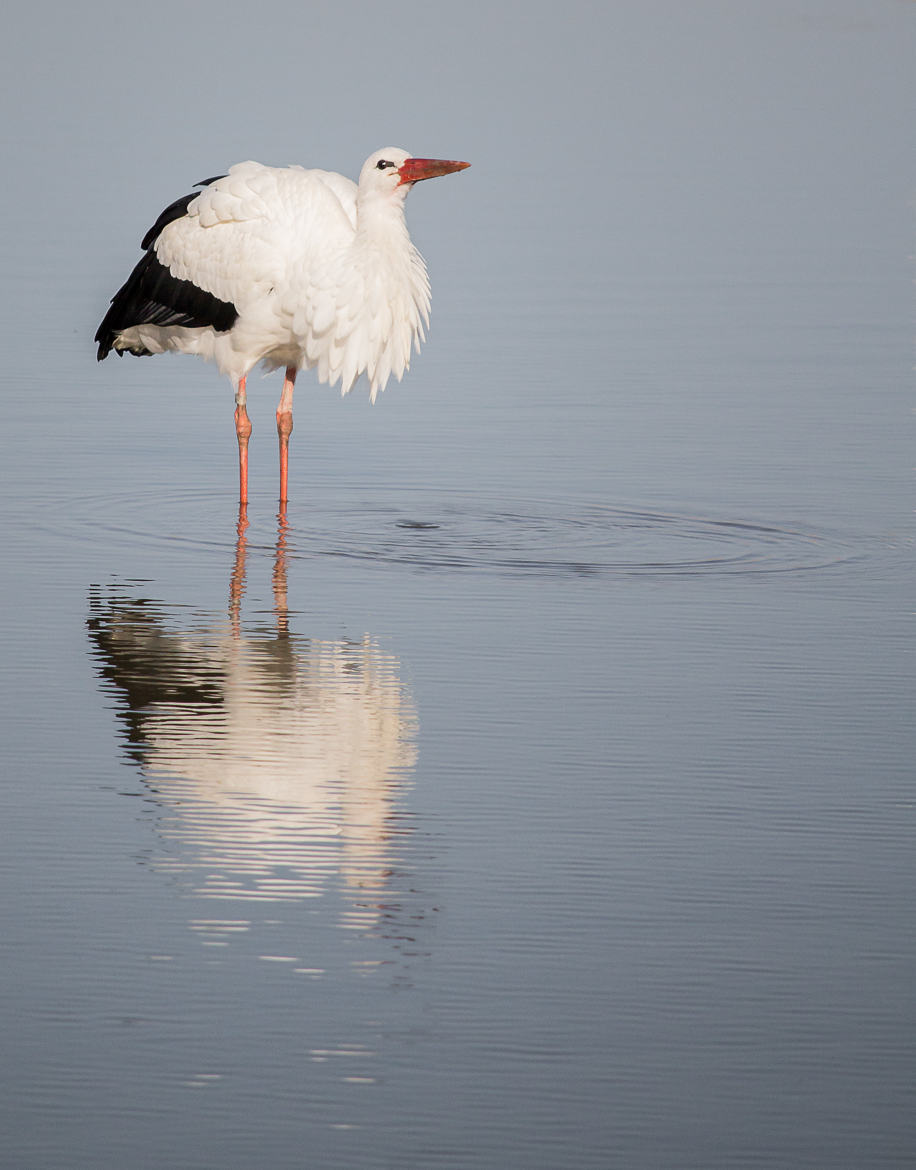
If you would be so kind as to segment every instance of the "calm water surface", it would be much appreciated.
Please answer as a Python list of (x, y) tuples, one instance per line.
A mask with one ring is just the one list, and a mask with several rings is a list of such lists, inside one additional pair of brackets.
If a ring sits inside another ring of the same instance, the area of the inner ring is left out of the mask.
[[(150, 207), (110, 200), (111, 168), (83, 168), (85, 235), (47, 208), (58, 185), (45, 171), (70, 148), (45, 127), (26, 152), (29, 195), (5, 254), (4, 489), (0, 502), (0, 657), (3, 1061), (1, 1166), (16, 1170), (122, 1170), (126, 1167), (553, 1170), (909, 1167), (916, 1147), (914, 844), (911, 190), (879, 143), (905, 102), (891, 101), (906, 5), (834, 23), (831, 6), (812, 4), (809, 24), (770, 4), (788, 23), (743, 43), (741, 22), (707, 23), (700, 42), (670, 7), (677, 69), (630, 80), (657, 108), (613, 103), (621, 123), (597, 123), (587, 69), (556, 29), (556, 51), (576, 81), (558, 114), (570, 134), (614, 135), (615, 176), (595, 165), (604, 235), (561, 219), (547, 187), (517, 201), (518, 159), (540, 158), (548, 108), (514, 113), (513, 152), (481, 135), (455, 155), (475, 161), (464, 185), (410, 196), (437, 297), (431, 341), (407, 378), (371, 408), (358, 391), (344, 401), (302, 376), (292, 443), (290, 508), (276, 512), (275, 379), (250, 383), (252, 501), (238, 514), (231, 393), (214, 372), (185, 359), (95, 363), (90, 337), (148, 219), (181, 190), (149, 191)], [(667, 52), (657, 30), (637, 39), (622, 23), (601, 44), (600, 92), (626, 66), (618, 42)], [(655, 175), (643, 152), (659, 138), (691, 163)], [(253, 149), (222, 142), (213, 170)], [(711, 61), (719, 35), (748, 51)], [(500, 48), (499, 77), (527, 61)], [(504, 99), (480, 76), (496, 120)]]
[(259, 496), (241, 518), (225, 493), (47, 494), (27, 507), (4, 505), (3, 527), (15, 605), (7, 614), (4, 710), (13, 799), (4, 822), (6, 977), (17, 1007), (7, 1024), (4, 1096), (11, 1110), (9, 1166), (304, 1165), (354, 1166), (902, 1165), (912, 1130), (912, 889), (911, 648), (903, 634), (912, 555), (898, 534), (753, 519), (518, 494), (501, 498), (471, 491), (315, 488), (282, 518)]

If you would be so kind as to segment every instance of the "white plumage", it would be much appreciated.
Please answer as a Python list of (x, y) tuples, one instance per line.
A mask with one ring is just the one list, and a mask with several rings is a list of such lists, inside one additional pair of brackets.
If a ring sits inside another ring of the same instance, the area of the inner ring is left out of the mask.
[(425, 263), (410, 240), (404, 216), (404, 198), (414, 182), (465, 168), (467, 163), (413, 158), (401, 148), (386, 148), (371, 155), (362, 168), (358, 184), (329, 171), (269, 167), (250, 161), (232, 166), (227, 175), (205, 182), (201, 191), (170, 205), (144, 239), (145, 255), (116, 297), (96, 336), (100, 361), (111, 351), (144, 354), (172, 351), (198, 355), (214, 362), (232, 380), (236, 393), (242, 500), (247, 499), (247, 421), (245, 379), (258, 363), (287, 370), (278, 416), (281, 450), (281, 500), (286, 498), (285, 453), (292, 422), (292, 387), (298, 369), (315, 368), (319, 379), (347, 391), (365, 373), (373, 401), (392, 375), (400, 380), (424, 337), (429, 318), (430, 292)]

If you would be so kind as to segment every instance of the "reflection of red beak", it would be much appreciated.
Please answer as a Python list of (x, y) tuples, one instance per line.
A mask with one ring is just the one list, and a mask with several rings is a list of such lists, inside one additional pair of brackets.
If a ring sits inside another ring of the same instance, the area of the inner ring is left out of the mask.
[(468, 162), (419, 158), (409, 158), (397, 169), (401, 177), (399, 185), (410, 183), (443, 175), (461, 170), (470, 166)]

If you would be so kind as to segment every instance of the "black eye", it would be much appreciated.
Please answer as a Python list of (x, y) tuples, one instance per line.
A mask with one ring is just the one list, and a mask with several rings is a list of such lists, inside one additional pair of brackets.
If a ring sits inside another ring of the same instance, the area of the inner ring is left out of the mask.
[(393, 162), (386, 160), (380, 160), (377, 164), (377, 169), (382, 170), (389, 168), (394, 167), (395, 164)]

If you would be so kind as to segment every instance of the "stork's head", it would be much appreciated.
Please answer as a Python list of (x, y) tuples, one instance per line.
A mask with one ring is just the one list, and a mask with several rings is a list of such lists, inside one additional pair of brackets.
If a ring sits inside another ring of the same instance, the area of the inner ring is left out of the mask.
[(360, 194), (393, 195), (402, 200), (415, 182), (465, 169), (471, 164), (465, 162), (412, 157), (406, 150), (393, 147), (386, 147), (372, 154), (365, 163), (360, 174), (359, 184)]

